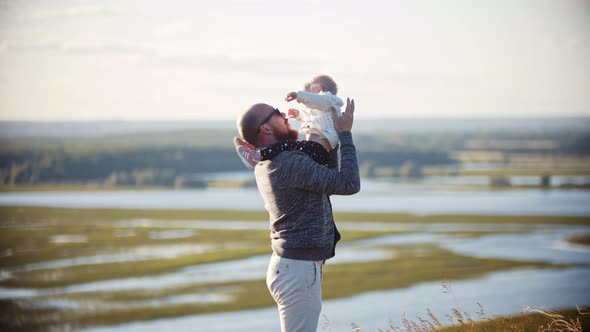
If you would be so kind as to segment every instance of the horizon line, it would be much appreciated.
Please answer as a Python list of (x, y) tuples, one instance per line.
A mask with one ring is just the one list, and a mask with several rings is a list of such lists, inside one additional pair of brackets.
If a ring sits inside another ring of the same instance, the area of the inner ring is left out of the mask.
[[(394, 121), (430, 120), (520, 120), (539, 120), (562, 119), (590, 119), (590, 115), (541, 115), (537, 116), (523, 115), (516, 115), (514, 116), (451, 116), (447, 117), (441, 116), (424, 116), (406, 117), (384, 116), (383, 117), (373, 116), (366, 118), (356, 118), (355, 121), (396, 120)], [(191, 119), (175, 118), (149, 119), (128, 119), (106, 118), (102, 119), (42, 119), (38, 120), (16, 119), (0, 119), (0, 123), (45, 123), (49, 124), (54, 123), (141, 123), (163, 123), (186, 122), (194, 123), (199, 122), (235, 122), (235, 119)]]

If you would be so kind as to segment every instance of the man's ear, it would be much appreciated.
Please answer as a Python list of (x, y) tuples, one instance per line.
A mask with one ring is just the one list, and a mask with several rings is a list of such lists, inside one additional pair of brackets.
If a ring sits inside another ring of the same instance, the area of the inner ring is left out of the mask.
[(260, 133), (266, 135), (272, 134), (272, 132), (270, 128), (265, 124), (263, 124), (260, 128)]

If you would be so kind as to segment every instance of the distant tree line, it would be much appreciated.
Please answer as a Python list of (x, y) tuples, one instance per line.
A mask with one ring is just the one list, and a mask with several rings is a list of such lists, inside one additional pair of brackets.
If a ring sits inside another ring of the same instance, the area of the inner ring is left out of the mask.
[[(20, 152), (0, 153), (0, 173), (3, 184), (72, 183), (98, 182), (114, 185), (127, 185), (131, 184), (172, 186), (181, 177), (205, 173), (246, 170), (233, 150), (186, 148), (151, 149), (144, 148), (140, 150), (107, 152), (79, 155), (60, 152)], [(452, 162), (445, 153), (393, 152), (365, 152), (361, 150), (358, 157), (361, 164), (398, 166), (409, 160), (421, 165), (440, 164), (447, 164)]]
[[(199, 174), (245, 170), (231, 144), (232, 131), (219, 134), (212, 132), (191, 132), (131, 135), (88, 139), (64, 138), (59, 139), (35, 138), (0, 140), (0, 185), (52, 183), (102, 183), (110, 185), (150, 185), (173, 186)], [(385, 174), (408, 175), (420, 175), (420, 169), (427, 166), (452, 165), (460, 162), (453, 157), (455, 151), (467, 151), (471, 149), (488, 150), (502, 147), (504, 153), (518, 153), (527, 152), (549, 155), (572, 154), (585, 156), (590, 154), (590, 134), (586, 132), (542, 133), (521, 133), (517, 132), (495, 133), (424, 133), (402, 133), (356, 134), (355, 139), (360, 164), (365, 176), (375, 175), (385, 170)]]
[(169, 148), (149, 149), (143, 148), (139, 150), (106, 152), (79, 155), (60, 152), (22, 152), (0, 153), (0, 172), (3, 184), (25, 183), (29, 184), (42, 183), (60, 183), (99, 182), (107, 181), (111, 184), (130, 184), (173, 185), (177, 177), (186, 175), (213, 172), (234, 171), (243, 167), (241, 163), (233, 150), (202, 149), (188, 148)]

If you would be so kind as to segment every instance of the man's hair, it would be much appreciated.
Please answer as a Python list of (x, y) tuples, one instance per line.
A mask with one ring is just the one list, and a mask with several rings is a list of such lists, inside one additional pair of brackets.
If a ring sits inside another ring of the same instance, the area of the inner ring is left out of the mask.
[(257, 114), (253, 110), (263, 104), (255, 104), (243, 112), (239, 117), (237, 121), (237, 125), (240, 137), (249, 143), (256, 146), (257, 137), (258, 133), (258, 118)]
[(320, 75), (315, 77), (309, 82), (305, 83), (304, 87), (306, 91), (307, 90), (314, 84), (318, 84), (322, 86), (322, 91), (326, 92), (327, 91), (331, 92), (333, 95), (337, 95), (337, 90), (338, 90), (336, 82), (329, 76), (327, 75)]

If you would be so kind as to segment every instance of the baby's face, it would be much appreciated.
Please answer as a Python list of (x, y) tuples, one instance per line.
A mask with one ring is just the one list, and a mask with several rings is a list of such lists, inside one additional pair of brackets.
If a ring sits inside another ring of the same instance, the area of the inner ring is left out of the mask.
[(321, 85), (319, 84), (311, 84), (307, 90), (306, 92), (316, 93), (316, 94), (321, 92), (322, 90)]

